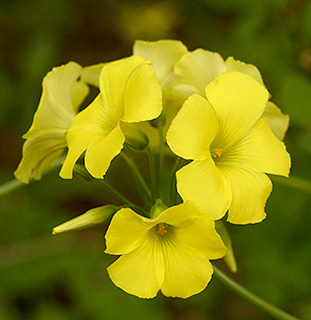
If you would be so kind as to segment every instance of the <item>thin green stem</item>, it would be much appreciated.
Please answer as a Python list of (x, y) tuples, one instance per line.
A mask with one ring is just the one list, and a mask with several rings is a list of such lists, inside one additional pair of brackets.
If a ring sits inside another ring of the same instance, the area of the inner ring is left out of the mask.
[(300, 320), (275, 306), (259, 297), (233, 280), (219, 269), (213, 265), (214, 273), (217, 278), (225, 285), (245, 299), (265, 312), (274, 318), (280, 320)]
[(275, 176), (272, 177), (272, 180), (276, 182), (292, 188), (293, 188), (309, 193), (311, 193), (311, 181), (307, 180), (307, 179), (292, 175), (288, 178), (287, 178)]
[[(19, 189), (20, 188), (23, 186), (28, 185), (24, 183), (17, 179), (13, 179), (5, 183), (0, 186), (0, 197)], [(60, 166), (61, 162), (59, 161), (52, 164), (50, 168), (44, 172), (44, 175), (56, 168)], [(30, 177), (29, 182), (30, 182), (34, 181), (33, 177)]]
[(104, 180), (95, 180), (97, 181), (109, 192), (115, 197), (125, 204), (131, 206), (136, 206), (133, 203), (124, 196), (121, 194), (113, 187), (107, 182)]
[(176, 172), (180, 167), (183, 160), (179, 157), (178, 157), (175, 162), (171, 172), (170, 175), (169, 179), (170, 193), (170, 200), (172, 205), (176, 204), (177, 199), (176, 198), (177, 194), (176, 185), (176, 180), (175, 176)]
[(156, 198), (157, 194), (157, 190), (156, 173), (156, 169), (154, 155), (150, 147), (149, 145), (146, 149), (149, 161), (150, 170), (151, 182), (151, 195), (152, 203), (155, 203)]
[(129, 158), (124, 152), (120, 152), (126, 162), (130, 168), (137, 182), (137, 186), (143, 200), (147, 209), (150, 209), (151, 205), (150, 201), (151, 197), (151, 192), (145, 181), (141, 175), (135, 163), (132, 158)]

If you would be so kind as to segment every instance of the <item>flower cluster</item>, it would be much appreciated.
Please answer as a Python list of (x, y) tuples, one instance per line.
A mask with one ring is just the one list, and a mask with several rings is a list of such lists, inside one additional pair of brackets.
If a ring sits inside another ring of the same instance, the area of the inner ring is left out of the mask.
[[(258, 223), (266, 217), (265, 205), (272, 189), (272, 184), (267, 174), (289, 176), (290, 158), (282, 141), (288, 127), (289, 117), (283, 114), (278, 107), (269, 100), (270, 96), (256, 67), (230, 57), (225, 60), (217, 53), (199, 49), (190, 52), (180, 41), (169, 40), (151, 42), (136, 41), (133, 48), (133, 55), (122, 59), (83, 68), (74, 62), (55, 68), (44, 77), (42, 96), (31, 127), (25, 135), (22, 160), (14, 175), (23, 182), (28, 183), (31, 176), (38, 181), (44, 171), (66, 153), (59, 175), (66, 180), (72, 178), (74, 173), (103, 180), (113, 159), (120, 154), (132, 170), (144, 203), (143, 207), (133, 204), (113, 188), (108, 188), (124, 202), (120, 207), (109, 205), (91, 209), (84, 214), (53, 229), (54, 234), (75, 230), (110, 221), (106, 234), (106, 253), (120, 256), (108, 269), (108, 273), (114, 284), (129, 293), (143, 298), (154, 298), (160, 289), (165, 296), (186, 298), (204, 290), (211, 278), (213, 270), (210, 260), (225, 258), (228, 266), (234, 269), (230, 239), (216, 227), (224, 216), (229, 223), (238, 224)], [(135, 153), (146, 152), (150, 160), (150, 185), (146, 182), (144, 177), (134, 164)], [(89, 86), (98, 87), (99, 93), (89, 105), (81, 107), (89, 91)], [(165, 160), (170, 163), (175, 157), (175, 165), (170, 169)], [(83, 157), (84, 166), (79, 163)]]

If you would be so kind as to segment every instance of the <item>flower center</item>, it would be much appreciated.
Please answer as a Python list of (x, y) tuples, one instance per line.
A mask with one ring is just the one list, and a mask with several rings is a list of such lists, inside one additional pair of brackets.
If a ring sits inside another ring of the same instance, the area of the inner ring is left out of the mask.
[(158, 234), (163, 235), (168, 232), (167, 231), (166, 229), (170, 226), (166, 224), (161, 224), (163, 223), (159, 224), (155, 226), (158, 230), (155, 232)]
[(212, 157), (214, 158), (221, 157), (222, 153), (222, 149), (220, 148), (214, 148), (211, 153), (212, 153)]

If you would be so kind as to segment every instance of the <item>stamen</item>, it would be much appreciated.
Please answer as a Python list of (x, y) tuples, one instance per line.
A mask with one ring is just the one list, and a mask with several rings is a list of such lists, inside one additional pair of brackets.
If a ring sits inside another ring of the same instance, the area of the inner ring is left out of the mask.
[(213, 157), (215, 158), (218, 157), (216, 156), (221, 157), (222, 153), (222, 149), (218, 148), (214, 148), (216, 149), (213, 149), (214, 154)]
[(119, 123), (119, 121), (116, 121), (115, 123), (115, 127), (117, 127)]
[(161, 225), (158, 230), (157, 233), (157, 234), (164, 235), (167, 231), (168, 230), (164, 230), (170, 226), (168, 225)]

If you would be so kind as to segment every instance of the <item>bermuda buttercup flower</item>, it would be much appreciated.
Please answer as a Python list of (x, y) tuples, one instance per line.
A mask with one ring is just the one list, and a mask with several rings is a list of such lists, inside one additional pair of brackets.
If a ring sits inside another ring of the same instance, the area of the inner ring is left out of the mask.
[(85, 150), (85, 167), (94, 178), (103, 178), (113, 158), (120, 153), (123, 147), (125, 139), (122, 129), (121, 122), (132, 123), (153, 119), (160, 115), (162, 108), (162, 95), (160, 86), (154, 72), (150, 66), (148, 61), (139, 56), (133, 56), (105, 64), (101, 71), (99, 86), (101, 91), (91, 104), (77, 115), (72, 125), (67, 134), (67, 138), (69, 151), (60, 173), (61, 177), (66, 178), (72, 178), (73, 167), (80, 156)]
[[(238, 71), (249, 75), (256, 79), (260, 84), (264, 85), (262, 77), (257, 67), (251, 64), (244, 63), (229, 56), (225, 61), (219, 53), (199, 48), (191, 52), (186, 53), (175, 63), (174, 68), (173, 76), (171, 76), (170, 87), (167, 91), (169, 92), (171, 106), (177, 111), (186, 99), (195, 93), (205, 96), (205, 88), (215, 77), (224, 72)], [(266, 106), (261, 117), (267, 117), (271, 128), (274, 134), (281, 140), (283, 139), (288, 128), (289, 124), (289, 116), (282, 114), (281, 110), (276, 105), (269, 101)]]
[(54, 68), (44, 77), (42, 85), (43, 89), (41, 98), (31, 126), (27, 133), (22, 137), (26, 140), (23, 146), (23, 157), (17, 169), (14, 174), (19, 180), (28, 184), (32, 172), (34, 179), (39, 180), (44, 170), (50, 167), (54, 160), (58, 159), (66, 150), (67, 143), (66, 138), (66, 133), (73, 121), (79, 107), (89, 92), (88, 86), (84, 83), (78, 80), (83, 70), (81, 66), (73, 62), (69, 62), (68, 64)]
[(115, 214), (105, 236), (107, 247), (105, 253), (116, 255), (122, 255), (113, 264), (108, 267), (108, 273), (114, 284), (128, 293), (144, 298), (154, 298), (160, 289), (165, 296), (186, 298), (200, 292), (205, 289), (212, 276), (213, 269), (209, 260), (222, 258), (226, 253), (226, 249), (220, 237), (215, 231), (213, 219), (207, 216), (200, 216), (198, 210), (188, 202), (168, 208), (152, 219), (142, 217), (129, 208), (122, 209)]
[(202, 213), (209, 213), (216, 219), (222, 218), (228, 209), (228, 221), (233, 223), (242, 224), (259, 222), (265, 218), (265, 203), (272, 189), (271, 181), (264, 173), (288, 176), (290, 165), (290, 158), (283, 143), (275, 137), (270, 128), (267, 118), (260, 118), (266, 106), (269, 95), (268, 91), (253, 78), (240, 72), (228, 72), (218, 76), (205, 89), (206, 98), (196, 94), (192, 95), (185, 103), (173, 121), (167, 135), (167, 141), (172, 151), (179, 156), (193, 161), (179, 170), (177, 174), (177, 189), (184, 201), (191, 200), (200, 208)]

